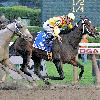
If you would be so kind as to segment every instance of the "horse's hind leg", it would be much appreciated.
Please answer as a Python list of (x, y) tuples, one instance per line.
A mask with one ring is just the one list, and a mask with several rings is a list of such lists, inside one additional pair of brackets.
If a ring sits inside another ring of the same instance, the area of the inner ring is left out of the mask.
[(31, 74), (27, 71), (27, 67), (28, 68), (31, 57), (32, 56), (25, 54), (27, 55), (23, 56), (23, 63), (20, 69), (22, 70), (20, 71), (23, 71), (26, 75), (31, 76)]
[(45, 82), (45, 84), (49, 85), (50, 83), (46, 80), (44, 76), (41, 75), (40, 70), (41, 63), (41, 59), (36, 59), (35, 57), (34, 64), (34, 74), (35, 74), (41, 79)]
[(34, 60), (34, 74), (39, 75), (40, 75), (40, 70), (41, 60), (37, 58), (35, 59)]
[(60, 76), (61, 77), (55, 77), (52, 79), (57, 80), (63, 80), (65, 78), (64, 75), (64, 74), (61, 61), (59, 59), (55, 59), (54, 61), (53, 59), (53, 62), (55, 65)]

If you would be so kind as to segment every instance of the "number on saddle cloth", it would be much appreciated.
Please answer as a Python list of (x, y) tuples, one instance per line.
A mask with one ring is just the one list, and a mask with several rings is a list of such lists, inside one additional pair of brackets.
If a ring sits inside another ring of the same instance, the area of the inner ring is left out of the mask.
[(52, 51), (52, 44), (53, 40), (52, 42), (53, 38), (53, 37), (51, 33), (42, 32), (38, 32), (38, 34), (36, 38), (35, 39), (34, 44), (33, 42), (34, 46), (33, 44), (34, 47), (45, 51), (50, 52)]

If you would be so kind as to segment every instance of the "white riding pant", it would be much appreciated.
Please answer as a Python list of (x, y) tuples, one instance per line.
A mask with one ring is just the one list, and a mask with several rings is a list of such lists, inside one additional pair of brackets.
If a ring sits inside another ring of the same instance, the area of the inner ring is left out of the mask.
[(46, 21), (45, 23), (44, 21), (43, 28), (46, 32), (47, 30), (47, 33), (51, 33), (54, 37), (53, 27), (54, 26), (52, 26)]
[[(44, 21), (43, 28), (44, 30), (48, 32), (46, 33), (50, 33), (51, 34), (55, 37), (54, 33), (53, 26), (51, 26), (48, 22), (47, 20), (45, 23)], [(57, 36), (59, 41), (61, 41), (61, 37), (59, 35)], [(59, 31), (59, 30), (58, 29), (58, 31)]]

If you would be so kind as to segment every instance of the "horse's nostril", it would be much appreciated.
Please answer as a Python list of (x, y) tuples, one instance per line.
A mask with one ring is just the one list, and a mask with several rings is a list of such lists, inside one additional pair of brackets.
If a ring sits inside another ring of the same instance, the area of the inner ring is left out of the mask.
[(90, 30), (93, 31), (93, 29)]

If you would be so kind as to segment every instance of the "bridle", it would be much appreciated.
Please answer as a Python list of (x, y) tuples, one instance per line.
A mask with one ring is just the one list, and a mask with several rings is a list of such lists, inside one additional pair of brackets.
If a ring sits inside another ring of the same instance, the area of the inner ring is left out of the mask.
[[(26, 36), (20, 31), (20, 27), (21, 28), (23, 27), (21, 25), (17, 25), (19, 24), (15, 21), (14, 20), (15, 30), (16, 31), (11, 30), (9, 27), (5, 27), (13, 33), (21, 37), (22, 38), (23, 38), (27, 41), (31, 41), (33, 39), (32, 37), (27, 37), (27, 34)], [(18, 33), (19, 33), (19, 34), (18, 35)], [(31, 40), (30, 40), (30, 39), (31, 39)]]
[(88, 19), (84, 19), (83, 21), (82, 19), (82, 25), (83, 29), (82, 33), (86, 32), (85, 31), (85, 27), (87, 31), (89, 33), (91, 33), (86, 26), (85, 21)]
[[(15, 29), (17, 30), (14, 31), (12, 30), (8, 27), (6, 27), (7, 29), (11, 31), (11, 32), (20, 36), (22, 36), (23, 35), (18, 26), (16, 22), (15, 23)], [(21, 33), (19, 34), (16, 33)], [(20, 28), (22, 28), (21, 26)]]
[[(82, 33), (86, 32), (85, 31), (85, 27), (88, 33), (93, 33), (91, 32), (90, 32), (88, 28), (86, 26), (85, 21), (89, 19), (85, 19), (83, 20), (82, 18), (81, 22), (82, 20), (82, 30), (83, 28)], [(78, 24), (76, 23), (77, 28), (78, 26)]]

